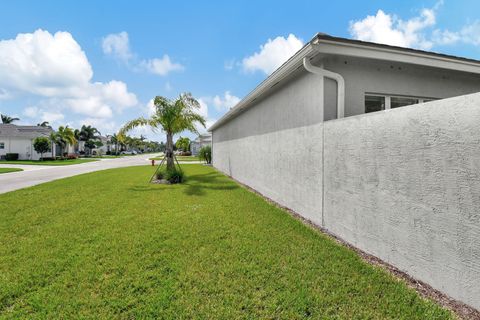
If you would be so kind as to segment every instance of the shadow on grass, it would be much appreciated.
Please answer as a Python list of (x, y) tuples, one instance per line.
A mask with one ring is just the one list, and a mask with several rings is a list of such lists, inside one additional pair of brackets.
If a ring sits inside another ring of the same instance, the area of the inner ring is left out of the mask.
[(225, 180), (223, 176), (214, 172), (206, 174), (200, 174), (188, 176), (185, 184), (187, 187), (184, 191), (185, 194), (188, 195), (202, 196), (206, 194), (206, 190), (231, 190), (238, 189), (239, 186), (229, 181)]
[[(192, 196), (201, 196), (205, 195), (207, 190), (232, 190), (237, 189), (240, 187), (230, 181), (225, 180), (223, 176), (214, 172), (206, 174), (201, 174), (191, 175), (187, 176), (185, 182), (179, 185), (185, 187), (183, 192), (187, 195)], [(165, 185), (166, 188), (158, 188), (159, 185), (150, 185), (137, 185), (129, 188), (130, 191), (141, 192), (147, 192), (151, 191), (160, 192), (164, 192), (171, 189)]]

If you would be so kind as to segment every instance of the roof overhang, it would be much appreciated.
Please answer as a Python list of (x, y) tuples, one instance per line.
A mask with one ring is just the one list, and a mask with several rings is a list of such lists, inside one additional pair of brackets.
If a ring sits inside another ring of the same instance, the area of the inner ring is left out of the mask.
[(277, 84), (286, 78), (299, 68), (303, 68), (303, 59), (306, 57), (310, 59), (319, 55), (333, 55), (396, 62), (456, 71), (480, 74), (480, 61), (430, 52), (412, 49), (347, 39), (334, 37), (323, 34), (317, 34), (314, 38), (281, 66), (208, 129), (211, 132), (235, 117), (246, 109), (253, 105), (255, 101), (271, 91)]

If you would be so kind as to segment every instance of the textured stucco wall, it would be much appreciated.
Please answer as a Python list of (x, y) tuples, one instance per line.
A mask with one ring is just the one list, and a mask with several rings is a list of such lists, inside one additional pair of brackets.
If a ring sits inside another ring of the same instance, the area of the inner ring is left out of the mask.
[(269, 96), (259, 101), (255, 107), (248, 110), (213, 132), (213, 165), (218, 169), (274, 200), (296, 211), (317, 223), (321, 223), (322, 193), (322, 127), (323, 123), (322, 100), (323, 81), (321, 77), (303, 71), (286, 84), (279, 84), (277, 90)]
[(480, 93), (423, 104), (325, 122), (324, 167), (324, 227), (355, 246), (392, 264), (416, 278), (424, 281), (444, 292), (475, 307), (480, 309)]
[[(441, 99), (473, 93), (480, 91), (480, 76), (463, 72), (427, 67), (422, 67), (408, 64), (347, 57), (332, 56), (321, 59), (326, 69), (339, 73), (344, 77), (346, 90), (345, 103), (345, 116), (364, 114), (364, 93), (376, 93), (388, 95), (402, 95), (420, 97), (427, 97)], [(336, 119), (336, 85), (333, 80), (325, 79), (325, 120)]]

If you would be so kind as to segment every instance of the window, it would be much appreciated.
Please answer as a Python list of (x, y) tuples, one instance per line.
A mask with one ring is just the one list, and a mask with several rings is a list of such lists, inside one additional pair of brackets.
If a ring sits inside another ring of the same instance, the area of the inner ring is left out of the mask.
[(383, 96), (366, 95), (365, 98), (365, 113), (373, 112), (383, 110), (385, 110), (385, 97)]
[(391, 97), (391, 101), (390, 108), (394, 108), (406, 106), (415, 104), (419, 103), (419, 99), (414, 98), (400, 97)]
[(0, 149), (5, 149), (5, 143), (4, 142), (0, 142)]
[(401, 107), (415, 104), (420, 103), (432, 101), (437, 99), (431, 98), (408, 97), (404, 96), (396, 96), (377, 94), (365, 94), (365, 113), (373, 112)]

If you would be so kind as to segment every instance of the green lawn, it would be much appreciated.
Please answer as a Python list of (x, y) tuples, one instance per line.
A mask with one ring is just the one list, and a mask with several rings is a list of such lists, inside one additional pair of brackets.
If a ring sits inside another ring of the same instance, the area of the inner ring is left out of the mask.
[(68, 165), (79, 164), (94, 161), (99, 161), (95, 159), (68, 159), (66, 160), (47, 160), (43, 161), (27, 160), (18, 160), (10, 161), (2, 160), (1, 159), (0, 164), (12, 164), (33, 165), (38, 165), (59, 166)]
[[(194, 156), (176, 156), (179, 162), (185, 162), (196, 161), (200, 161), (198, 157)], [(162, 157), (158, 157), (150, 158), (151, 161), (152, 159), (157, 161), (161, 161), (163, 159), (163, 155)]]
[(200, 165), (189, 165), (184, 168), (189, 178), (183, 185), (152, 185), (147, 182), (154, 169), (150, 166), (133, 167), (95, 172), (0, 195), (0, 318), (44, 318), (139, 319), (150, 318), (173, 319), (319, 319), (453, 319), (451, 313), (419, 297), (416, 292), (381, 269), (364, 263), (356, 254), (295, 219), (211, 168)]
[(17, 168), (0, 168), (0, 174), (14, 172), (23, 171), (23, 169)]

